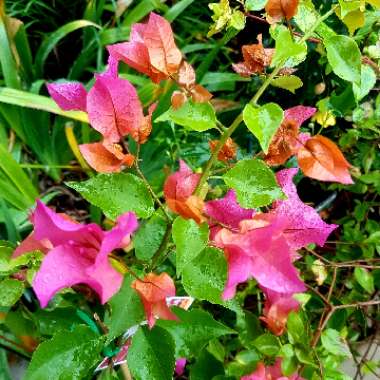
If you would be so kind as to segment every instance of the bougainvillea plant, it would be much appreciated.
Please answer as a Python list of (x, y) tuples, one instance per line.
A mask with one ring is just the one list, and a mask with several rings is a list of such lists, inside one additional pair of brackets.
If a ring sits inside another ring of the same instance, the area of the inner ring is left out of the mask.
[[(32, 231), (15, 247), (9, 246), (0, 267), (7, 266), (8, 276), (1, 284), (9, 286), (9, 300), (2, 301), (2, 306), (13, 306), (25, 290), (34, 303), (33, 317), (45, 332), (43, 339), (32, 337), (24, 346), (34, 352), (25, 376), (26, 380), (99, 378), (103, 379), (169, 380), (173, 378), (262, 380), (349, 379), (340, 368), (341, 362), (351, 354), (346, 342), (347, 332), (339, 328), (340, 313), (379, 305), (376, 295), (370, 300), (352, 302), (332, 296), (339, 266), (354, 265), (363, 288), (368, 290), (368, 267), (347, 263), (333, 264), (315, 251), (331, 240), (339, 240), (342, 232), (339, 224), (303, 200), (296, 187), (301, 178), (332, 184), (339, 189), (354, 185), (357, 172), (344, 156), (337, 142), (310, 126), (310, 120), (318, 120), (325, 111), (320, 104), (301, 104), (294, 92), (303, 85), (297, 74), (314, 43), (322, 51), (329, 71), (339, 80), (349, 83), (356, 100), (369, 92), (366, 63), (353, 37), (337, 33), (328, 26), (328, 18), (339, 16), (352, 35), (355, 27), (350, 15), (360, 16), (366, 7), (379, 7), (378, 1), (358, 2), (339, 1), (320, 14), (310, 1), (282, 0), (256, 1), (236, 1), (235, 8), (226, 0), (208, 5), (214, 14), (209, 36), (219, 33), (236, 34), (244, 29), (247, 17), (269, 25), (267, 34), (250, 35), (250, 43), (240, 46), (242, 57), (228, 64), (228, 72), (253, 83), (250, 99), (228, 125), (216, 116), (217, 103), (208, 89), (197, 81), (196, 71), (178, 47), (169, 21), (152, 11), (143, 22), (131, 25), (129, 40), (107, 46), (108, 61), (105, 71), (95, 74), (89, 88), (78, 82), (64, 81), (47, 83), (48, 93), (62, 111), (80, 111), (83, 118), (88, 121), (94, 136), (73, 148), (89, 179), (65, 183), (91, 205), (97, 223), (81, 223), (71, 215), (58, 212), (38, 198), (29, 215)], [(203, 167), (194, 167), (185, 150), (174, 158), (174, 167), (162, 166), (164, 181), (146, 176), (147, 168), (157, 163), (147, 153), (159, 130), (167, 127), (182, 129), (189, 133), (207, 136), (209, 149)], [(158, 95), (150, 102), (140, 100), (140, 94), (124, 73), (125, 66), (156, 86)], [(291, 94), (283, 106), (281, 98), (265, 102), (265, 93), (272, 87), (287, 90)], [(234, 137), (243, 128), (258, 147), (254, 154), (245, 152), (241, 138)], [(57, 313), (61, 326), (56, 332), (48, 316)], [(170, 101), (170, 106), (163, 109), (161, 95)]]

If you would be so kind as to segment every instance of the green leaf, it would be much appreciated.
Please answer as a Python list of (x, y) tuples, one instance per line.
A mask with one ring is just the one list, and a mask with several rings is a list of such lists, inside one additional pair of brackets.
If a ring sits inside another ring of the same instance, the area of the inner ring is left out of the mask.
[(161, 215), (163, 214), (159, 212), (155, 212), (151, 218), (144, 223), (142, 223), (137, 231), (134, 235), (132, 240), (134, 245), (136, 257), (140, 260), (150, 260), (154, 254), (159, 248), (160, 246), (166, 231), (167, 225), (166, 219)]
[(74, 307), (58, 307), (53, 310), (39, 309), (33, 313), (33, 315), (35, 322), (38, 327), (39, 331), (42, 335), (53, 335), (59, 330), (72, 330), (73, 326), (84, 323), (78, 316)]
[(273, 335), (268, 333), (262, 335), (255, 339), (253, 343), (256, 348), (263, 354), (269, 356), (275, 356), (278, 352), (280, 348), (279, 342), (277, 338)]
[(284, 113), (280, 106), (274, 103), (268, 103), (259, 107), (255, 107), (250, 104), (246, 105), (243, 111), (243, 119), (248, 128), (255, 136), (258, 140), (265, 154), (267, 154), (270, 143), (277, 130), (280, 126), (284, 116)]
[(5, 87), (0, 87), (0, 103), (10, 104), (49, 112), (69, 118), (83, 122), (88, 123), (88, 117), (86, 113), (82, 111), (65, 111), (61, 110), (55, 102), (51, 98), (24, 91), (14, 89)]
[(307, 338), (307, 331), (305, 327), (302, 319), (299, 313), (293, 311), (289, 314), (287, 322), (287, 330), (289, 338), (290, 343), (294, 344), (297, 343), (306, 344), (308, 339)]
[(131, 285), (134, 280), (133, 276), (129, 274), (126, 274), (121, 288), (118, 293), (113, 296), (108, 303), (110, 307), (106, 314), (104, 321), (109, 330), (108, 335), (110, 340), (111, 339), (118, 337), (131, 327), (140, 323), (146, 318), (140, 298), (134, 289), (131, 288)]
[(46, 60), (51, 51), (52, 51), (60, 41), (70, 33), (82, 28), (90, 26), (100, 29), (102, 28), (98, 25), (88, 20), (76, 20), (68, 23), (62, 26), (48, 36), (44, 40), (40, 46), (36, 54), (35, 61), (36, 76), (41, 78), (43, 71), (43, 67)]
[(249, 11), (257, 11), (262, 10), (265, 6), (268, 0), (246, 0), (245, 3), (245, 8)]
[(185, 127), (195, 131), (201, 132), (210, 129), (214, 128), (216, 125), (216, 117), (215, 112), (213, 108), (210, 103), (195, 103), (190, 100), (183, 105), (177, 109), (171, 108), (163, 114), (158, 117), (154, 122), (161, 122), (170, 120), (177, 124)]
[(36, 198), (38, 197), (38, 193), (33, 184), (23, 170), (4, 146), (5, 145), (0, 144), (0, 168), (11, 182), (14, 186), (16, 191), (23, 195), (24, 199), (24, 208), (30, 207), (34, 203)]
[(153, 214), (154, 210), (152, 198), (143, 181), (134, 175), (122, 173), (115, 173), (113, 174), (100, 174), (83, 182), (70, 182), (66, 184), (77, 191), (88, 201), (102, 210), (108, 218), (115, 219), (122, 214), (128, 211), (132, 211), (136, 213), (139, 218), (148, 218)]
[(72, 331), (59, 331), (50, 339), (40, 344), (34, 353), (31, 361), (24, 378), (26, 380), (49, 380), (53, 379), (70, 380), (82, 380), (88, 376), (92, 369), (101, 359), (100, 354), (103, 347), (103, 338), (96, 335), (88, 326), (78, 326)]
[(281, 76), (276, 78), (271, 81), (271, 85), (287, 90), (294, 94), (297, 89), (302, 88), (303, 84), (302, 80), (298, 77), (294, 75), (289, 75), (287, 76)]
[(214, 379), (218, 375), (224, 375), (224, 369), (223, 364), (219, 361), (211, 354), (205, 349), (203, 349), (196, 358), (195, 362), (190, 368), (190, 380), (199, 380)]
[(9, 307), (14, 305), (19, 299), (22, 295), (24, 290), (24, 286), (23, 282), (13, 279), (8, 278), (0, 281), (0, 307)]
[(246, 19), (244, 13), (238, 10), (234, 10), (232, 13), (231, 18), (229, 21), (228, 26), (231, 27), (235, 28), (235, 29), (240, 31), (240, 30), (244, 29)]
[(290, 32), (285, 26), (279, 26), (275, 29), (273, 38), (276, 40), (275, 49), (275, 53), (273, 57), (271, 65), (274, 67), (281, 64), (287, 67), (291, 67), (295, 66), (301, 62), (306, 58), (307, 51), (307, 47), (306, 43), (295, 42)]
[(350, 350), (347, 346), (347, 344), (343, 342), (339, 334), (339, 332), (333, 329), (327, 329), (322, 333), (321, 338), (322, 346), (330, 353), (334, 355), (347, 357), (351, 356)]
[(361, 78), (361, 53), (355, 40), (347, 36), (341, 35), (336, 35), (323, 40), (326, 48), (328, 61), (331, 66), (334, 73), (342, 79), (355, 83), (360, 86)]
[(187, 357), (191, 355), (195, 355), (211, 340), (226, 335), (235, 333), (235, 331), (215, 320), (213, 318), (209, 313), (199, 309), (193, 309), (189, 311), (174, 307), (172, 310), (178, 317), (180, 321), (165, 320), (161, 319), (157, 321), (158, 325), (166, 329), (172, 336), (175, 342), (176, 348), (176, 357)]
[(368, 270), (364, 268), (356, 267), (354, 271), (354, 277), (364, 290), (366, 290), (371, 295), (374, 291), (374, 280), (372, 275)]
[(176, 246), (176, 265), (177, 275), (180, 275), (185, 267), (207, 246), (209, 231), (207, 224), (198, 225), (193, 219), (185, 219), (181, 217), (177, 217), (173, 224), (172, 234), (174, 242)]
[(151, 330), (145, 327), (139, 329), (132, 339), (132, 343), (129, 349), (127, 358), (129, 367), (132, 374), (136, 380), (143, 380), (147, 379), (152, 380), (171, 380), (173, 374), (175, 362), (174, 353), (175, 349), (173, 340), (169, 333), (162, 328), (157, 326)]
[(374, 71), (370, 66), (366, 65), (362, 65), (361, 68), (361, 82), (359, 87), (356, 83), (353, 83), (353, 92), (355, 96), (356, 101), (358, 102), (362, 99), (367, 95), (368, 95), (372, 88), (375, 86), (377, 79), (376, 75)]
[(249, 160), (243, 160), (239, 162), (223, 176), (224, 181), (228, 186), (236, 191), (239, 204), (245, 208), (254, 208), (268, 205), (278, 199), (284, 199), (284, 195), (277, 183), (273, 172), (263, 161), (256, 159)]
[(225, 284), (227, 276), (227, 264), (223, 252), (215, 248), (209, 247), (202, 251), (193, 261), (189, 263), (183, 268), (182, 277), (182, 282), (185, 289), (188, 294), (200, 300), (206, 300), (213, 303), (224, 305), (225, 303), (221, 297)]

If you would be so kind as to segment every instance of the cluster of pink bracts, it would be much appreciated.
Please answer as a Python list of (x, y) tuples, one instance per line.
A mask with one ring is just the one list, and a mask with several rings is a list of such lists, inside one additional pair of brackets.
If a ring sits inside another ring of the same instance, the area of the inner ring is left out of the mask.
[[(210, 228), (210, 245), (223, 249), (228, 265), (228, 279), (222, 296), (225, 301), (234, 297), (237, 285), (251, 278), (255, 279), (265, 295), (264, 315), (260, 317), (274, 334), (280, 335), (284, 332), (288, 315), (293, 310), (298, 310), (299, 304), (293, 296), (306, 290), (294, 263), (299, 257), (297, 250), (310, 244), (324, 245), (329, 234), (338, 226), (325, 223), (313, 208), (303, 203), (298, 196), (293, 180), (298, 168), (280, 170), (275, 177), (287, 198), (274, 202), (268, 212), (258, 212), (252, 209), (244, 209), (237, 203), (235, 191), (229, 190), (224, 198), (205, 202), (194, 193), (200, 179), (200, 174), (196, 174), (181, 160), (179, 170), (168, 177), (164, 186), (164, 193), (167, 206), (175, 213), (200, 223), (207, 222)], [(135, 89), (127, 80), (119, 78), (117, 68), (119, 59), (148, 76), (156, 83), (177, 74), (183, 58), (175, 45), (170, 25), (159, 16), (152, 13), (147, 24), (137, 24), (132, 27), (131, 42), (109, 46), (110, 57), (107, 71), (95, 76), (95, 83), (89, 92), (79, 83), (57, 83), (48, 85), (49, 93), (63, 110), (79, 110), (87, 112), (91, 126), (102, 135), (102, 142), (81, 145), (80, 150), (91, 167), (100, 172), (114, 172), (133, 164), (134, 157), (126, 149), (122, 143), (124, 138), (129, 135), (139, 143), (144, 143), (151, 132), (151, 118), (155, 105), (149, 108), (148, 116), (144, 116), (143, 109)], [(55, 213), (38, 200), (31, 217), (35, 231), (14, 251), (14, 257), (38, 249), (45, 254), (42, 264), (33, 281), (33, 287), (42, 307), (46, 307), (51, 298), (62, 289), (79, 284), (86, 284), (98, 294), (102, 303), (107, 302), (120, 288), (124, 277), (109, 263), (109, 256), (113, 250), (127, 247), (138, 225), (135, 214), (130, 212), (120, 216), (111, 230), (105, 232), (96, 224), (83, 225), (75, 222), (65, 215)], [(155, 318), (177, 319), (166, 305), (166, 297), (175, 295), (174, 281), (165, 273), (158, 275), (149, 272), (142, 281), (137, 279), (131, 284), (141, 297), (150, 327), (154, 326)], [(274, 366), (265, 367), (261, 362), (255, 371), (241, 380), (257, 380), (278, 379), (301, 380), (300, 376), (283, 377), (281, 370), (281, 361), (277, 360)], [(298, 106), (286, 111), (285, 116), (297, 124), (297, 128), (315, 112), (314, 108)], [(159, 33), (166, 33), (167, 42), (170, 49), (165, 51), (165, 66), (160, 55)], [(183, 358), (177, 362), (177, 372), (182, 373), (187, 360)]]

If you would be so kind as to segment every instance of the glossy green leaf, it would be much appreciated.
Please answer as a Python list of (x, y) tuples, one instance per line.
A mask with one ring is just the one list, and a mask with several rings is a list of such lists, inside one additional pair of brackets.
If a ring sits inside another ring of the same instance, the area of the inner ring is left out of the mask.
[(359, 87), (356, 83), (353, 83), (353, 92), (355, 96), (356, 101), (358, 102), (364, 98), (365, 96), (369, 94), (369, 93), (376, 84), (377, 79), (376, 74), (372, 68), (370, 66), (366, 65), (362, 65), (361, 68), (361, 82)]
[(183, 268), (182, 277), (183, 285), (187, 293), (196, 298), (218, 304), (225, 304), (221, 297), (227, 277), (227, 264), (223, 252), (215, 248), (209, 247), (202, 251), (194, 260), (190, 262)]
[(0, 103), (4, 103), (9, 104), (35, 109), (46, 111), (75, 120), (88, 123), (88, 117), (86, 113), (81, 111), (65, 111), (61, 110), (53, 100), (48, 97), (39, 95), (24, 91), (14, 89), (6, 87), (0, 87)]
[(84, 324), (83, 320), (79, 318), (74, 307), (58, 307), (53, 310), (41, 309), (36, 310), (33, 315), (35, 322), (38, 327), (39, 331), (42, 335), (53, 335), (59, 330), (67, 330), (69, 331), (73, 329), (75, 325)]
[(263, 161), (256, 159), (249, 160), (243, 160), (239, 162), (223, 176), (224, 181), (228, 186), (236, 191), (239, 204), (245, 208), (254, 208), (268, 205), (278, 199), (284, 199), (284, 195), (277, 183), (273, 172)]
[(78, 326), (72, 331), (59, 331), (50, 339), (40, 344), (34, 353), (31, 361), (24, 378), (26, 380), (49, 380), (53, 379), (72, 380), (83, 380), (92, 372), (93, 368), (101, 359), (100, 353), (103, 347), (103, 338), (96, 335), (88, 326)]
[(284, 116), (284, 113), (280, 106), (274, 103), (268, 103), (264, 105), (259, 107), (255, 107), (250, 104), (247, 104), (243, 111), (243, 117), (244, 121), (248, 128), (255, 136), (258, 140), (264, 152), (267, 154), (270, 143), (277, 130), (280, 126)]
[(173, 224), (172, 234), (174, 242), (176, 246), (176, 267), (177, 273), (179, 276), (187, 265), (207, 246), (209, 232), (208, 225), (204, 224), (198, 225), (193, 219), (185, 219), (181, 217), (177, 217)]
[(24, 286), (23, 282), (15, 279), (8, 278), (0, 281), (0, 307), (9, 307), (14, 305), (19, 299), (22, 295), (24, 290)]
[(129, 367), (132, 374), (136, 380), (143, 380), (147, 379), (152, 380), (171, 380), (173, 375), (175, 360), (174, 354), (175, 350), (174, 342), (170, 334), (161, 327), (157, 326), (151, 330), (147, 327), (143, 327), (139, 329), (132, 339), (132, 343), (129, 349), (127, 358)]
[(164, 320), (160, 319), (157, 323), (171, 334), (175, 342), (177, 357), (187, 357), (191, 355), (195, 355), (211, 340), (226, 335), (236, 333), (232, 329), (213, 319), (213, 317), (208, 313), (199, 309), (193, 309), (189, 312), (179, 308), (172, 308), (173, 312), (178, 316), (179, 321)]
[(302, 80), (298, 77), (294, 75), (289, 75), (287, 76), (281, 76), (276, 78), (271, 81), (271, 85), (280, 88), (285, 89), (289, 91), (294, 94), (297, 89), (302, 88), (303, 84)]
[(268, 333), (262, 335), (255, 339), (253, 343), (256, 348), (263, 354), (269, 356), (275, 356), (279, 350), (280, 348), (279, 342), (277, 338), (273, 335)]
[(289, 314), (287, 322), (287, 330), (289, 338), (289, 341), (293, 344), (299, 343), (304, 344), (306, 344), (308, 339), (307, 338), (307, 331), (304, 324), (302, 319), (299, 313), (293, 311)]
[(198, 380), (215, 379), (216, 376), (224, 374), (223, 364), (219, 361), (211, 354), (205, 349), (203, 349), (198, 354), (195, 362), (190, 368), (190, 380)]
[(366, 291), (370, 294), (374, 293), (374, 280), (372, 275), (368, 270), (364, 268), (356, 267), (354, 271), (354, 276), (357, 281), (365, 291)]
[(172, 121), (177, 124), (196, 131), (201, 132), (210, 129), (214, 128), (216, 125), (216, 117), (215, 112), (213, 108), (210, 103), (194, 103), (190, 100), (180, 107), (181, 108), (175, 109), (171, 108), (163, 114), (158, 117), (154, 122)]
[(347, 36), (341, 35), (337, 35), (325, 39), (324, 42), (326, 48), (328, 61), (336, 75), (343, 79), (360, 85), (361, 79), (361, 53), (355, 40)]
[(287, 67), (291, 67), (295, 66), (301, 62), (306, 58), (307, 51), (307, 47), (306, 43), (302, 43), (296, 42), (288, 29), (288, 28), (281, 26), (275, 30), (274, 35), (274, 39), (276, 40), (275, 51), (273, 58), (271, 63), (273, 67), (279, 64), (285, 65)]
[(167, 221), (163, 216), (161, 212), (156, 212), (150, 219), (144, 222), (140, 223), (139, 228), (132, 238), (135, 250), (136, 257), (140, 260), (150, 260), (156, 251), (159, 249), (167, 228)]
[(322, 346), (330, 353), (334, 355), (342, 356), (347, 357), (351, 356), (350, 350), (349, 349), (346, 343), (343, 342), (340, 336), (338, 331), (329, 328), (322, 332), (321, 338)]
[(77, 191), (88, 201), (102, 210), (108, 218), (115, 219), (122, 214), (128, 211), (134, 211), (138, 217), (147, 218), (153, 214), (154, 210), (152, 198), (143, 181), (135, 175), (122, 173), (116, 173), (114, 174), (100, 174), (83, 182), (70, 182), (66, 184)]
[(131, 327), (140, 323), (146, 318), (140, 298), (135, 290), (130, 287), (135, 278), (131, 274), (126, 274), (121, 289), (108, 302), (110, 308), (107, 312), (104, 321), (109, 330), (108, 337), (111, 339), (115, 338), (121, 335)]

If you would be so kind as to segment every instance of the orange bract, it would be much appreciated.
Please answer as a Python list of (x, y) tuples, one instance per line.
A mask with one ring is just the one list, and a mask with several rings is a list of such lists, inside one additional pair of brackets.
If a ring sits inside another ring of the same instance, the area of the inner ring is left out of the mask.
[(348, 170), (351, 166), (347, 161), (340, 150), (337, 145), (328, 138), (318, 135), (311, 138), (301, 147), (297, 153), (298, 162), (302, 171), (306, 176), (323, 181), (328, 181), (339, 182), (343, 184), (352, 184), (353, 182)]
[(296, 153), (297, 141), (297, 137), (299, 133), (299, 129), (297, 123), (294, 121), (285, 119), (277, 131), (270, 144), (269, 148), (268, 153), (265, 157), (265, 161), (271, 166), (284, 164), (292, 155)]
[[(236, 143), (231, 139), (233, 138), (228, 138), (226, 142), (218, 154), (218, 160), (225, 162), (226, 162), (235, 158), (236, 157), (237, 147)], [(219, 141), (220, 140), (212, 140), (208, 142), (210, 143), (209, 144), (211, 151), (214, 151)]]
[(242, 52), (244, 61), (233, 65), (233, 69), (242, 76), (247, 77), (253, 74), (260, 73), (264, 72), (265, 68), (270, 65), (274, 51), (274, 49), (269, 49), (264, 47), (262, 43), (262, 36), (261, 34), (257, 36), (258, 44), (244, 45), (242, 47)]
[(149, 327), (152, 328), (155, 323), (155, 316), (161, 318), (175, 320), (177, 318), (170, 310), (166, 303), (166, 297), (175, 296), (175, 286), (171, 277), (166, 273), (162, 273), (158, 275), (150, 273), (145, 276), (143, 280), (137, 279), (130, 286), (135, 289), (141, 298), (145, 311)]
[(299, 0), (269, 0), (265, 8), (267, 15), (268, 22), (273, 23), (280, 21), (284, 18), (289, 21), (297, 12)]
[(171, 100), (172, 108), (177, 109), (180, 107), (186, 102), (188, 97), (191, 97), (192, 100), (197, 103), (201, 103), (208, 102), (212, 98), (212, 94), (202, 86), (196, 83), (196, 75), (194, 70), (192, 66), (186, 61), (182, 61), (181, 65), (178, 72), (177, 79), (178, 84), (181, 86), (181, 91), (174, 91)]

